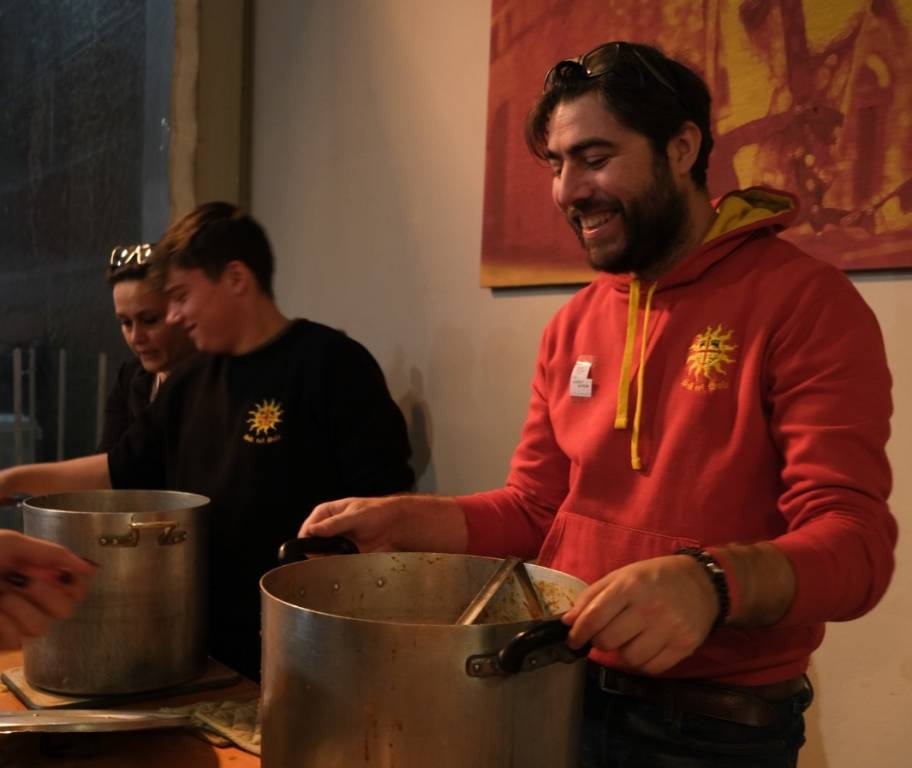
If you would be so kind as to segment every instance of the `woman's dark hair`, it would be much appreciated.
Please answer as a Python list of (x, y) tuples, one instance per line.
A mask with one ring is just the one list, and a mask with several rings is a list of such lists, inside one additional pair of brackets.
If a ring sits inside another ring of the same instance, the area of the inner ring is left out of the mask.
[(114, 268), (109, 268), (107, 275), (107, 283), (112, 287), (121, 282), (132, 280), (143, 280), (149, 276), (149, 262), (139, 264), (132, 263), (122, 267)]
[[(698, 189), (705, 189), (708, 164), (713, 142), (711, 127), (711, 96), (703, 79), (689, 67), (665, 56), (658, 48), (643, 44), (621, 42), (606, 44), (583, 57), (587, 61), (594, 58), (593, 74), (588, 74), (585, 66), (571, 62), (560, 62), (549, 74), (546, 88), (527, 116), (525, 131), (526, 143), (533, 155), (545, 160), (548, 135), (548, 125), (553, 111), (562, 102), (574, 100), (589, 92), (597, 92), (609, 112), (624, 126), (645, 136), (660, 157), (665, 157), (668, 142), (681, 131), (685, 122), (692, 121), (699, 129), (702, 137), (698, 155), (689, 173)], [(603, 53), (611, 59), (601, 72), (598, 59)]]
[(153, 272), (160, 279), (172, 267), (183, 269), (201, 269), (213, 281), (221, 276), (230, 261), (241, 261), (251, 270), (261, 291), (271, 298), (274, 266), (271, 248), (264, 231), (255, 220), (236, 206), (226, 202), (209, 202), (198, 207), (170, 226), (153, 250)]

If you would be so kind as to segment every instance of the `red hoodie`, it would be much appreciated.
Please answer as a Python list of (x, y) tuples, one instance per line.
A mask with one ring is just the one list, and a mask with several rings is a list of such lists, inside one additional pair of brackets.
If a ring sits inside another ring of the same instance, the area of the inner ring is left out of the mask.
[[(548, 324), (541, 342), (527, 419), (505, 488), (459, 498), (468, 521), (470, 550), (477, 554), (538, 556), (541, 564), (573, 574), (590, 583), (630, 562), (670, 554), (682, 546), (715, 546), (771, 540), (789, 557), (797, 576), (797, 594), (788, 614), (773, 627), (747, 630), (724, 626), (713, 632), (700, 649), (665, 674), (670, 677), (696, 677), (747, 685), (780, 681), (802, 673), (823, 636), (823, 621), (854, 619), (872, 608), (884, 593), (892, 573), (896, 526), (886, 504), (892, 482), (884, 448), (889, 434), (891, 381), (877, 320), (842, 272), (801, 252), (774, 233), (795, 217), (794, 197), (756, 188), (725, 196), (717, 222), (704, 243), (656, 283), (644, 284), (630, 275), (604, 275), (574, 296)], [(623, 669), (619, 655), (595, 650), (593, 659)], [(733, 603), (738, 601), (738, 584), (731, 584)]]

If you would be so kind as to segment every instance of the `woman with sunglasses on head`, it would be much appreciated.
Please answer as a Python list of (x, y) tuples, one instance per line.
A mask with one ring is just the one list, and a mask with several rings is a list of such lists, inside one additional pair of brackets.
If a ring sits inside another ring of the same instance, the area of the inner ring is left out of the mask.
[(115, 313), (126, 343), (135, 357), (122, 365), (106, 402), (103, 429), (97, 452), (104, 452), (111, 448), (155, 397), (161, 385), (175, 366), (196, 350), (182, 326), (166, 324), (167, 299), (148, 273), (151, 244), (129, 246), (118, 246), (113, 251), (109, 262), (108, 281), (111, 286)]

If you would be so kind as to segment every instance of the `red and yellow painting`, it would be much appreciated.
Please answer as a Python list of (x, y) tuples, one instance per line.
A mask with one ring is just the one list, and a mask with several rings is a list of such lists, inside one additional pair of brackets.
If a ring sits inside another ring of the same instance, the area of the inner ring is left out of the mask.
[(488, 287), (588, 282), (593, 276), (577, 240), (550, 200), (550, 169), (527, 153), (523, 133), (524, 117), (541, 91), (544, 74), (559, 59), (573, 57), (611, 39), (650, 42), (702, 73), (712, 91), (715, 146), (709, 167), (709, 191), (713, 198), (733, 189), (764, 185), (795, 192), (801, 201), (800, 218), (782, 236), (814, 255), (850, 271), (912, 267), (912, 0), (580, 0), (493, 0), (481, 283)]

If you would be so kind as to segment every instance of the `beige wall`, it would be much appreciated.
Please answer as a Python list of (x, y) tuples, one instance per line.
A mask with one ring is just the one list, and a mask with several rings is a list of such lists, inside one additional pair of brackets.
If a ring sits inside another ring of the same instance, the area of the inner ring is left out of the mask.
[[(263, 0), (256, 4), (252, 180), (252, 209), (269, 230), (279, 259), (277, 294), (286, 311), (341, 327), (368, 346), (378, 358), (411, 426), (421, 489), (452, 493), (489, 488), (501, 483), (523, 419), (538, 337), (549, 316), (571, 295), (568, 290), (498, 293), (478, 288), (490, 0)], [(809, 722), (811, 738), (801, 768), (894, 768), (908, 764), (903, 730), (912, 722), (912, 574), (908, 567), (910, 543), (902, 541), (896, 582), (886, 601), (865, 620), (834, 628), (814, 666), (820, 695)], [(893, 503), (901, 518), (912, 499), (912, 480), (902, 471), (911, 456), (912, 366), (901, 348), (912, 314), (900, 301), (912, 288), (909, 280), (878, 278), (860, 284), (883, 324), (896, 379), (897, 413), (890, 450), (898, 474)]]

